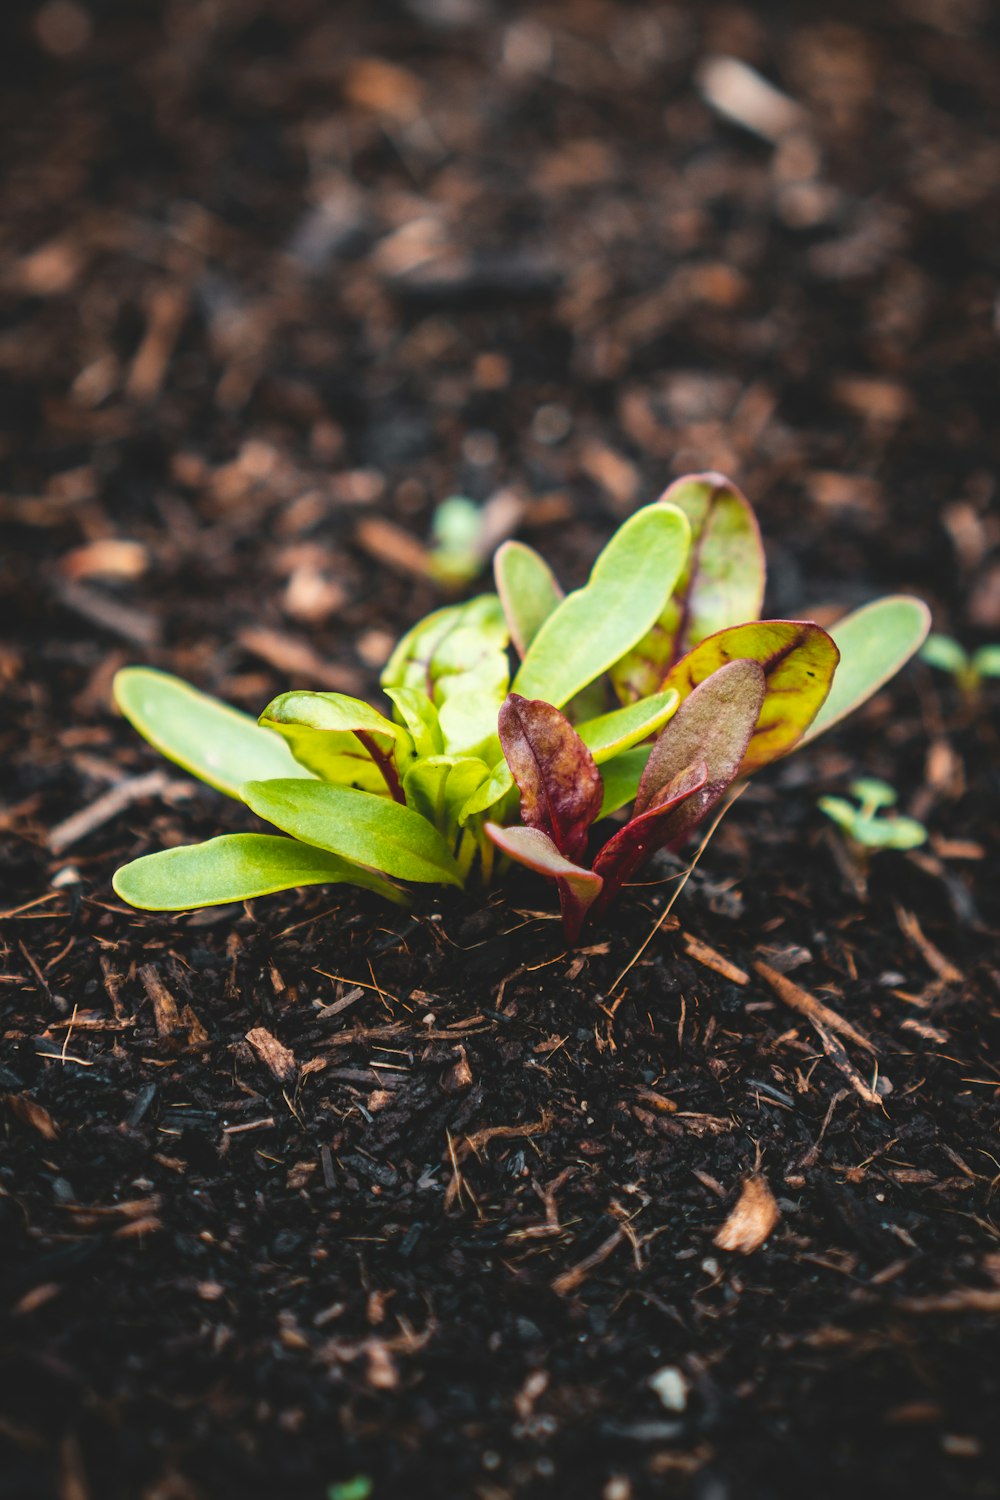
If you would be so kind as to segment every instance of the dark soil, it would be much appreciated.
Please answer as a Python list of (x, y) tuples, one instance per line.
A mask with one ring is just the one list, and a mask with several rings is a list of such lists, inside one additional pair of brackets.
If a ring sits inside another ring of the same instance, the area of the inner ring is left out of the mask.
[[(577, 582), (618, 520), (681, 471), (729, 471), (757, 502), (770, 549), (770, 611), (821, 618), (891, 588), (919, 591), (966, 644), (1000, 638), (1000, 530), (995, 503), (996, 302), (1000, 269), (1000, 27), (986, 0), (785, 6), (570, 4), (508, 8), (482, 0), (327, 5), (318, 0), (56, 1), (5, 8), (0, 371), (4, 427), (2, 719), (0, 1177), (3, 1295), (2, 1500), (345, 1500), (402, 1495), (642, 1497), (997, 1496), (1000, 1264), (996, 1211), (999, 775), (994, 690), (969, 703), (939, 674), (913, 667), (847, 728), (755, 782), (722, 825), (673, 911), (624, 977), (671, 893), (678, 866), (660, 865), (580, 952), (565, 952), (547, 888), (524, 883), (489, 898), (422, 896), (408, 915), (337, 888), (168, 920), (125, 911), (108, 886), (117, 862), (248, 822), (236, 805), (157, 767), (108, 702), (111, 673), (127, 660), (166, 666), (254, 711), (289, 684), (372, 692), (393, 637), (442, 599), (424, 552), (434, 505), (456, 491), (486, 502)], [(865, 889), (815, 802), (860, 772), (887, 777), (932, 835), (922, 851), (876, 857)], [(798, 103), (754, 134), (706, 103), (694, 80), (705, 56), (740, 56)], [(743, 1182), (757, 1174), (777, 1201), (779, 1225), (746, 1257), (715, 1246)], [(833, 1009), (874, 1045), (816, 1031), (773, 970)]]

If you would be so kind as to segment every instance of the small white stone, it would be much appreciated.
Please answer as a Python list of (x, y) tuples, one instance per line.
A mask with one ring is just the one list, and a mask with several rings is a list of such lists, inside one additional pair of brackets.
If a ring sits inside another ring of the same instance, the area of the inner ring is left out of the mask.
[(673, 1412), (681, 1412), (686, 1408), (688, 1389), (687, 1382), (681, 1370), (675, 1366), (664, 1366), (649, 1377), (648, 1383), (655, 1393), (666, 1410)]

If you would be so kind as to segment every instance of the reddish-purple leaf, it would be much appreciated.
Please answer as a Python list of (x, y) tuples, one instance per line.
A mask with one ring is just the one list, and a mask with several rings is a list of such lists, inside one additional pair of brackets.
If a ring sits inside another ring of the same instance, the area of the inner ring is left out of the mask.
[(650, 806), (643, 812), (635, 816), (604, 845), (594, 862), (594, 872), (603, 878), (604, 884), (595, 916), (605, 909), (623, 884), (627, 882), (645, 860), (664, 846), (675, 841), (676, 829), (683, 814), (683, 804), (704, 788), (708, 777), (708, 766), (702, 761), (686, 768), (660, 789)]
[(807, 621), (767, 620), (749, 622), (722, 630), (706, 638), (671, 668), (662, 687), (674, 687), (684, 700), (693, 689), (715, 674), (724, 663), (748, 659), (759, 663), (766, 674), (765, 700), (741, 767), (743, 776), (786, 753), (799, 741), (827, 698), (840, 656), (834, 640), (817, 624)]
[(484, 826), (487, 835), (499, 850), (527, 868), (556, 880), (559, 891), (564, 930), (568, 941), (576, 942), (588, 911), (601, 892), (603, 882), (600, 876), (566, 859), (549, 836), (541, 830), (528, 827), (505, 828), (488, 821)]
[(688, 696), (656, 741), (638, 787), (634, 811), (637, 816), (655, 805), (659, 794), (689, 767), (704, 761), (707, 775), (704, 785), (679, 808), (665, 843), (675, 845), (682, 841), (716, 804), (737, 775), (759, 717), (766, 690), (765, 670), (756, 661), (738, 660), (719, 668)]
[(521, 793), (521, 816), (527, 826), (550, 836), (560, 853), (572, 861), (578, 858), (585, 848), (588, 830), (601, 809), (604, 786), (591, 753), (563, 714), (543, 700), (526, 699), (512, 692), (499, 712), (498, 731), (507, 763)]

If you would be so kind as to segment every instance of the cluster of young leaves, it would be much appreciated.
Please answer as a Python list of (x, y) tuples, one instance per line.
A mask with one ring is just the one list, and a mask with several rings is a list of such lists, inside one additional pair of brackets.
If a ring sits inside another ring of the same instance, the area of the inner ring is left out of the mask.
[(895, 789), (883, 781), (873, 778), (860, 778), (850, 783), (849, 790), (854, 802), (842, 797), (826, 796), (820, 798), (817, 805), (848, 837), (854, 844), (866, 850), (892, 849), (908, 850), (919, 846), (928, 840), (927, 830), (917, 819), (887, 811), (899, 801)]
[[(347, 881), (403, 901), (399, 880), (463, 885), (472, 874), (489, 884), (496, 852), (556, 880), (568, 938), (602, 913), (647, 857), (662, 847), (678, 848), (738, 779), (830, 728), (885, 682), (919, 647), (929, 627), (925, 605), (905, 597), (884, 598), (840, 622), (829, 634), (811, 621), (758, 620), (765, 579), (764, 554), (752, 509), (739, 491), (718, 474), (688, 476), (624, 522), (597, 559), (587, 584), (565, 596), (545, 561), (522, 542), (507, 543), (495, 557), (496, 592), (430, 614), (400, 641), (381, 678), (392, 716), (340, 693), (289, 692), (270, 703), (257, 722), (163, 673), (131, 667), (118, 674), (114, 692), (124, 714), (162, 753), (247, 806), (281, 834), (235, 834), (143, 857), (116, 872), (115, 891), (136, 907), (171, 910), (235, 901), (301, 885)], [(591, 857), (591, 828), (630, 803), (632, 814)], [(520, 659), (511, 682), (510, 645)]]

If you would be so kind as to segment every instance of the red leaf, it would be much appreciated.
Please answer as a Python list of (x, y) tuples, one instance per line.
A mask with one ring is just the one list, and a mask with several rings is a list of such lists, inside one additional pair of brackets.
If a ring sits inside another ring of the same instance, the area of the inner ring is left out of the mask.
[(766, 690), (765, 671), (758, 662), (740, 659), (719, 668), (691, 693), (657, 739), (639, 784), (635, 804), (636, 816), (654, 805), (659, 793), (691, 766), (704, 761), (707, 773), (705, 785), (680, 808), (666, 843), (677, 844), (689, 834), (720, 799), (738, 773), (760, 713)]
[(495, 846), (517, 862), (541, 874), (556, 880), (559, 891), (564, 931), (568, 942), (576, 942), (588, 911), (601, 892), (603, 881), (599, 875), (573, 863), (562, 855), (551, 838), (540, 830), (527, 827), (504, 828), (487, 821), (485, 831)]
[(599, 813), (603, 798), (602, 781), (593, 757), (563, 713), (542, 700), (530, 700), (511, 693), (499, 712), (498, 732), (507, 762), (521, 793), (521, 815), (525, 825), (548, 835), (562, 854), (574, 861), (584, 852), (589, 827)]
[(684, 817), (684, 805), (705, 787), (708, 774), (706, 763), (702, 761), (684, 769), (657, 793), (652, 805), (633, 818), (604, 845), (594, 862), (594, 872), (603, 878), (604, 884), (596, 915), (607, 908), (613, 898), (647, 858), (676, 839)]

